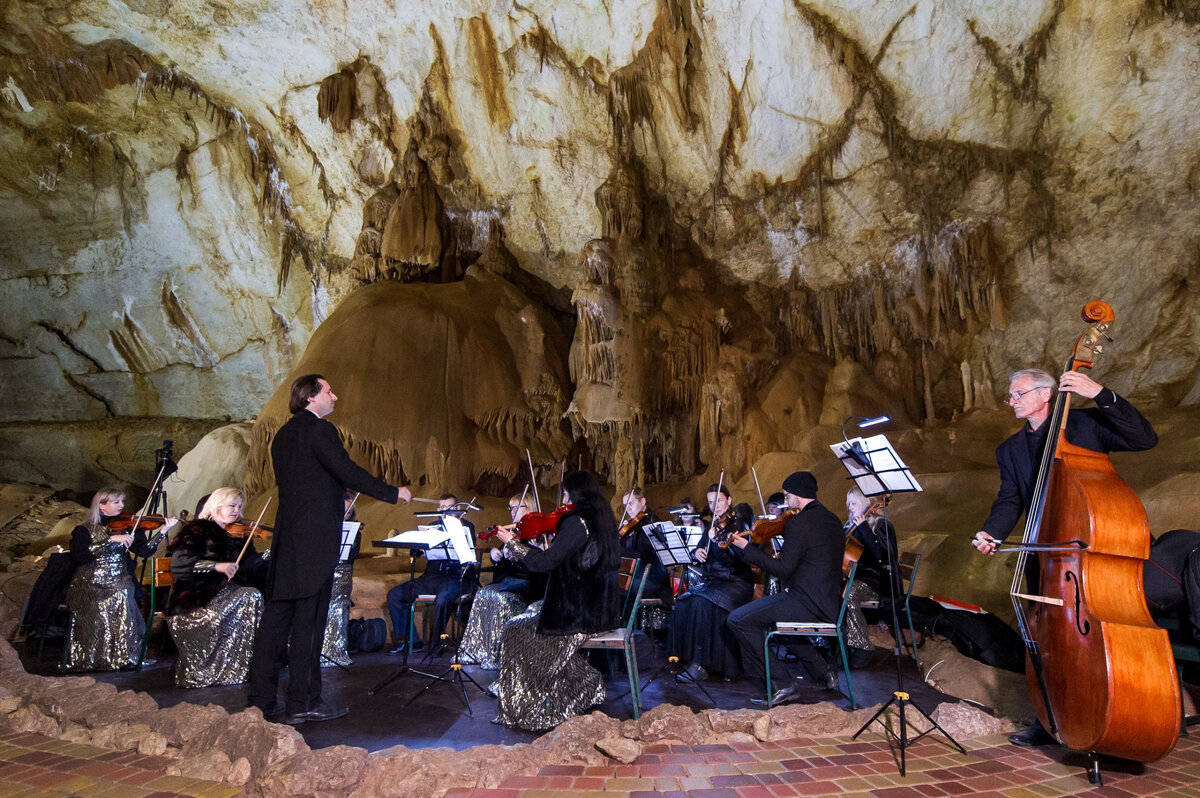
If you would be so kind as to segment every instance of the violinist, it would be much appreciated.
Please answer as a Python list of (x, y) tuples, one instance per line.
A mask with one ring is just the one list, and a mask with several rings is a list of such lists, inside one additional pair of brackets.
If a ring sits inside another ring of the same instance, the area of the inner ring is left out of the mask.
[(677, 599), (668, 636), (668, 654), (688, 663), (687, 676), (696, 681), (706, 678), (710, 672), (720, 673), (727, 679), (738, 678), (742, 672), (737, 643), (726, 623), (730, 613), (753, 598), (755, 577), (749, 565), (729, 549), (719, 545), (717, 540), (749, 528), (753, 519), (753, 512), (745, 503), (733, 506), (730, 493), (724, 485), (711, 484), (706, 493), (713, 518), (700, 545), (693, 551), (693, 558), (699, 565), (700, 584), (693, 581), (686, 593)]
[(263, 568), (263, 557), (250, 545), (242, 556), (244, 541), (229, 534), (226, 530), (240, 518), (245, 498), (238, 489), (225, 487), (212, 492), (195, 519), (186, 523), (169, 547), (173, 584), (164, 612), (168, 619), (168, 627), (179, 652), (175, 670), (175, 684), (180, 687), (203, 687), (246, 682), (256, 632), (263, 609), (263, 597), (260, 591), (244, 583), (247, 574)]
[[(153, 547), (148, 544), (144, 527), (140, 523), (135, 530), (131, 521), (125, 516), (123, 526), (130, 531), (118, 532), (111, 527), (118, 526), (125, 503), (125, 492), (116, 488), (104, 488), (94, 495), (84, 524), (75, 527), (71, 534), (70, 557), (75, 570), (67, 592), (67, 604), (75, 618), (68, 639), (67, 669), (77, 671), (104, 671), (136, 667), (146, 625), (137, 604), (137, 586), (133, 577), (134, 565), (130, 553), (144, 558), (153, 555), (157, 540)], [(169, 528), (177, 522), (173, 519), (158, 519), (157, 523)]]
[[(396, 646), (387, 653), (394, 655), (402, 654), (407, 646), (411, 605), (420, 594), (435, 594), (432, 642), (434, 655), (441, 654), (443, 647), (439, 640), (448, 622), (455, 603), (463, 592), (478, 577), (474, 563), (464, 564), (452, 559), (430, 559), (426, 556), (426, 568), (422, 575), (413, 580), (396, 585), (387, 592), (387, 603), (392, 622)], [(456, 507), (460, 503), (453, 493), (444, 493), (439, 497), (437, 509), (442, 515), (461, 519), (466, 510)], [(475, 531), (472, 523), (463, 519), (462, 523), (474, 545)], [(413, 634), (413, 651), (424, 648), (424, 643), (414, 629)]]
[[(476, 591), (467, 625), (459, 649), (459, 662), (478, 665), (485, 670), (498, 670), (501, 639), (504, 626), (510, 619), (525, 611), (531, 601), (540, 599), (545, 589), (545, 579), (543, 574), (531, 574), (525, 566), (504, 548), (490, 548), (489, 556), (494, 568), (492, 582)], [(515, 524), (534, 509), (530, 498), (524, 495), (515, 495), (508, 500), (511, 521)]]
[[(856, 485), (847, 492), (846, 497), (848, 539), (857, 540), (862, 546), (854, 581), (849, 587), (850, 595), (845, 623), (845, 635), (848, 646), (848, 659), (852, 668), (866, 667), (875, 650), (868, 633), (868, 626), (861, 608), (862, 602), (878, 602), (882, 596), (891, 600), (904, 595), (893, 564), (898, 562), (894, 527), (884, 516), (882, 502), (871, 502)], [(884, 583), (887, 574), (893, 574), (891, 591)]]
[[(1067, 417), (1066, 441), (1077, 446), (1099, 452), (1148, 450), (1157, 444), (1157, 435), (1147, 420), (1126, 400), (1080, 371), (1066, 371), (1058, 381), (1042, 369), (1026, 369), (1011, 373), (1006, 401), (1011, 406), (1017, 419), (1025, 419), (1025, 424), (997, 447), (995, 455), (1001, 472), (1001, 485), (988, 517), (971, 542), (984, 555), (994, 555), (998, 544), (1008, 537), (1021, 515), (1028, 510), (1033, 496), (1043, 450), (1052, 431), (1046, 423), (1051, 413), (1056, 389), (1094, 400), (1096, 407), (1070, 411)], [(1051, 744), (1055, 739), (1036, 720), (1026, 731), (1010, 736), (1010, 743), (1023, 746)], [(1036, 586), (1039, 570), (1036, 555), (1026, 559), (1027, 575)]]
[(618, 583), (620, 545), (614, 516), (595, 478), (584, 471), (572, 471), (563, 477), (564, 500), (573, 507), (559, 518), (554, 541), (544, 551), (517, 541), (515, 531), (501, 527), (497, 534), (507, 549), (533, 573), (548, 573), (546, 596), (506, 624), (502, 636), (499, 677), (494, 687), (499, 700), (496, 722), (529, 730), (550, 729), (606, 699), (601, 674), (576, 652), (590, 635), (616, 628), (620, 621), (620, 593)]
[[(782, 483), (787, 508), (797, 510), (785, 523), (782, 546), (778, 558), (773, 558), (741, 537), (734, 538), (733, 545), (745, 561), (758, 566), (769, 575), (778, 577), (785, 592), (764, 597), (735, 610), (729, 615), (728, 626), (739, 643), (744, 670), (757, 681), (757, 686), (766, 694), (774, 688), (767, 684), (763, 651), (764, 631), (780, 621), (836, 622), (840, 602), (844, 537), (839, 519), (817, 500), (817, 481), (809, 471), (798, 471), (788, 476)], [(807, 638), (800, 638), (794, 652), (812, 680), (828, 693), (837, 692), (837, 674)], [(784, 703), (799, 697), (799, 688), (792, 683), (772, 693), (772, 703)]]
[[(646, 581), (643, 598), (652, 598), (661, 600), (663, 607), (669, 610), (674, 604), (674, 594), (670, 572), (660, 561), (648, 536), (646, 526), (660, 521), (648, 506), (642, 487), (634, 486), (622, 496), (625, 520), (620, 529), (621, 536), (624, 551), (637, 557), (642, 566)], [(635, 582), (627, 589), (635, 594), (639, 585)]]

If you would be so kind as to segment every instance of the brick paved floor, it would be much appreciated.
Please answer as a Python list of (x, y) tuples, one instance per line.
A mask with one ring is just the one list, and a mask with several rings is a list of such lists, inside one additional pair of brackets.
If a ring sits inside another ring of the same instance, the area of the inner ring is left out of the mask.
[(1128, 796), (1200, 796), (1200, 734), (1181, 738), (1174, 751), (1162, 761), (1145, 765), (1119, 760), (1102, 760), (1104, 786), (1097, 790), (1086, 780), (1086, 758), (1056, 746), (1039, 749), (1019, 749), (1002, 736), (968, 741), (966, 755), (960, 754), (942, 739), (928, 737), (907, 748), (907, 776), (899, 776), (896, 753), (880, 739), (825, 738), (771, 743), (688, 746), (649, 746), (633, 764), (601, 767), (557, 766), (543, 768), (539, 775), (511, 777), (499, 789), (450, 792), (446, 798), (586, 798), (590, 796), (644, 798), (769, 798), (780, 796), (864, 795), (880, 798), (918, 798), (967, 794), (1009, 798), (1036, 798), (1079, 795), (1121, 798)]
[(0, 722), (0, 795), (10, 798), (22, 796), (102, 796), (106, 798), (172, 798), (187, 796), (198, 798), (227, 798), (242, 792), (237, 788), (209, 781), (166, 775), (166, 770), (171, 760), (162, 757), (144, 756), (134, 752), (119, 752), (13, 730)]

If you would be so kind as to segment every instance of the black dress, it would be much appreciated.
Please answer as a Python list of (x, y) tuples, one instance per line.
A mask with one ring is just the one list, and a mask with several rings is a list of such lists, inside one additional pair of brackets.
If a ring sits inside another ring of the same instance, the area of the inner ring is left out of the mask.
[[(741, 677), (742, 669), (738, 643), (727, 626), (728, 613), (753, 599), (754, 575), (749, 565), (730, 551), (710, 542), (706, 562), (696, 567), (704, 581), (698, 586), (694, 586), (676, 600), (668, 638), (668, 652), (688, 664), (697, 663), (711, 672), (720, 673), (729, 678)], [(705, 541), (712, 541), (706, 534)]]

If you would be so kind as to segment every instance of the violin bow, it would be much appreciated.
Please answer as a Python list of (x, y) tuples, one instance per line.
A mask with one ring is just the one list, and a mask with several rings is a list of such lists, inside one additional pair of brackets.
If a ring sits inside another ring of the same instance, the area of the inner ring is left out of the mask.
[(249, 546), (253, 538), (254, 531), (258, 528), (265, 513), (270, 504), (273, 497), (268, 497), (268, 501), (261, 510), (259, 515), (251, 527), (250, 531), (247, 533), (245, 542), (234, 564), (239, 565)]
[(760, 504), (764, 518), (768, 515), (767, 510), (755, 468), (752, 466), (751, 470)]
[(536, 485), (536, 477), (529, 448), (526, 448), (527, 460), (530, 471), (531, 479), (531, 485), (534, 502), (534, 511), (541, 513), (540, 500)]
[[(146, 516), (150, 499), (157, 491), (164, 476), (167, 465), (165, 461), (157, 474), (146, 502), (142, 506), (135, 517), (131, 531), (131, 535), (135, 535), (139, 527), (141, 522)], [(132, 544), (132, 537), (131, 542), (127, 548), (131, 548)]]
[[(715, 495), (717, 497), (710, 508), (711, 515), (710, 528), (710, 533), (718, 515), (715, 509), (715, 503), (719, 502), (723, 485), (724, 470), (722, 469), (720, 472)], [(706, 536), (706, 550), (711, 550), (711, 546), (713, 538), (711, 533)]]
[(346, 521), (349, 517), (354, 508), (356, 502), (361, 493), (356, 491), (350, 503), (346, 508), (343, 517), (343, 521)]

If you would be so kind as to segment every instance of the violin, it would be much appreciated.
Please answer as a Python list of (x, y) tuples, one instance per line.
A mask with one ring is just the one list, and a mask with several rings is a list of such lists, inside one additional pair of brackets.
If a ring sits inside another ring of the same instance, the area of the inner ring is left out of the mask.
[(255, 539), (271, 540), (274, 530), (273, 526), (262, 524), (255, 525), (254, 523), (243, 520), (238, 521), (231, 523), (226, 526), (225, 531), (232, 537), (243, 538), (248, 534), (252, 533)]
[(801, 511), (796, 508), (788, 508), (775, 517), (761, 518), (757, 520), (750, 531), (750, 539), (756, 544), (762, 544), (783, 533), (787, 521)]
[(574, 504), (565, 504), (549, 512), (528, 512), (513, 524), (492, 526), (478, 535), (479, 540), (484, 540), (494, 536), (502, 529), (510, 529), (516, 532), (517, 539), (523, 541), (529, 541), (555, 532), (559, 521), (568, 514), (574, 511)]
[(123, 534), (135, 532), (134, 526), (136, 521), (138, 530), (147, 531), (158, 529), (168, 520), (162, 515), (144, 515), (140, 519), (132, 514), (121, 514), (105, 525), (111, 534)]
[(617, 530), (619, 537), (624, 538), (630, 532), (639, 526), (642, 521), (647, 517), (647, 512), (643, 511), (631, 517)]

